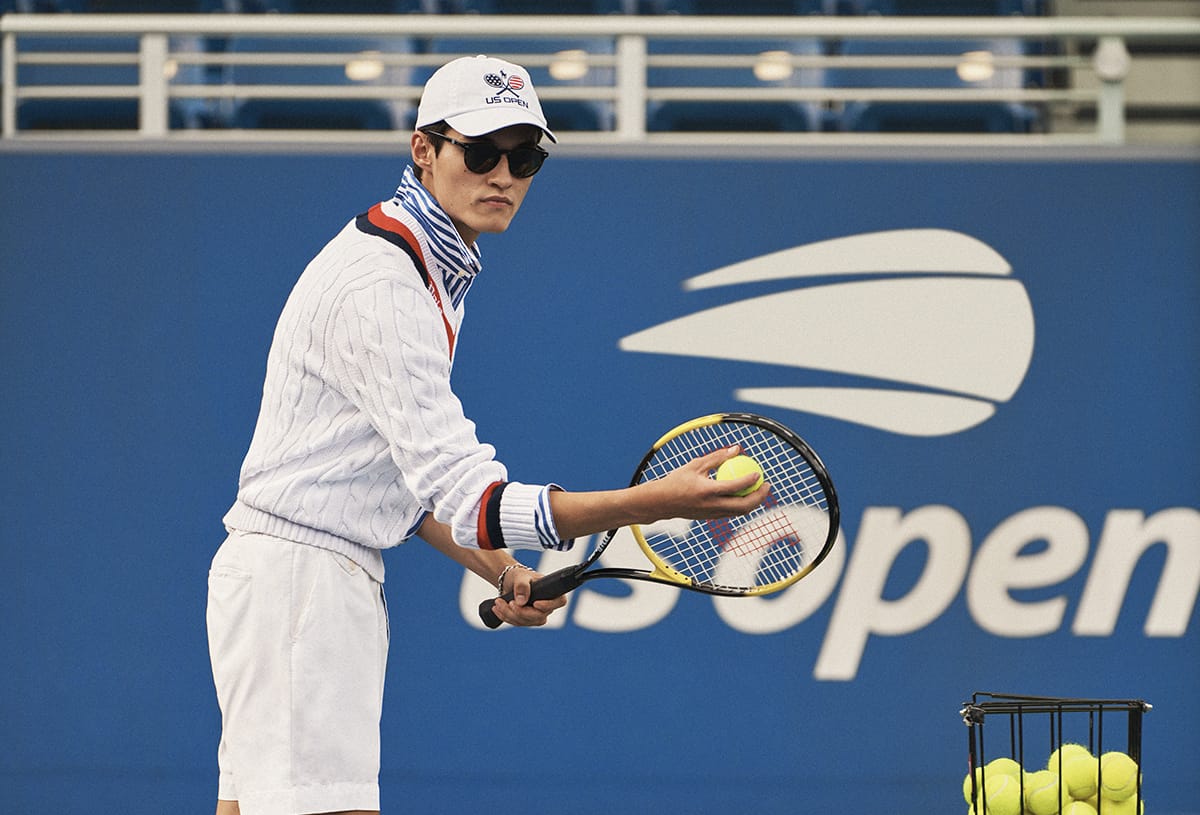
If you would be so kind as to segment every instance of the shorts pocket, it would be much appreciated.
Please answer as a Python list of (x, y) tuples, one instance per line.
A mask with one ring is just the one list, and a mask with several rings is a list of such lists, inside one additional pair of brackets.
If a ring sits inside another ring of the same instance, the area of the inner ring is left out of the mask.
[(352, 576), (359, 574), (362, 570), (358, 564), (350, 558), (340, 553), (329, 550), (326, 550), (329, 556), (332, 557), (342, 570), (347, 574)]

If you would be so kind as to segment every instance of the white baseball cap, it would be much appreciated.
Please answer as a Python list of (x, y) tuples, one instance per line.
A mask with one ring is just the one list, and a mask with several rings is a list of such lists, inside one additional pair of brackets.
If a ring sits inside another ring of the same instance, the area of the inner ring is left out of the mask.
[(426, 83), (419, 105), (415, 127), (419, 129), (444, 120), (457, 131), (468, 137), (481, 136), (512, 125), (527, 124), (537, 126), (553, 142), (558, 142), (547, 122), (527, 71), (518, 65), (496, 58), (480, 55), (456, 59), (439, 68)]

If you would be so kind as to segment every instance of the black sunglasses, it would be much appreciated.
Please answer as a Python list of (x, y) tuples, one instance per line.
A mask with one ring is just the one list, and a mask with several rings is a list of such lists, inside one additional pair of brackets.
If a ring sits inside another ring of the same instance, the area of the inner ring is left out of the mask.
[(487, 173), (496, 167), (503, 156), (508, 156), (509, 170), (514, 177), (521, 178), (531, 177), (539, 171), (549, 154), (539, 146), (521, 146), (508, 150), (502, 150), (490, 141), (462, 142), (435, 131), (424, 131), (426, 135), (435, 136), (461, 148), (464, 154), (464, 163), (469, 171), (479, 174)]

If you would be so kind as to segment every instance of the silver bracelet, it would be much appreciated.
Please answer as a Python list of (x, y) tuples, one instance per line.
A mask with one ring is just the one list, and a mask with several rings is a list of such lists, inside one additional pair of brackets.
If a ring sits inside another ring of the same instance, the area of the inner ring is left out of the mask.
[(514, 569), (520, 569), (533, 571), (531, 568), (520, 563), (514, 563), (506, 566), (501, 572), (497, 580), (497, 588), (499, 596), (504, 594), (504, 581), (508, 573)]

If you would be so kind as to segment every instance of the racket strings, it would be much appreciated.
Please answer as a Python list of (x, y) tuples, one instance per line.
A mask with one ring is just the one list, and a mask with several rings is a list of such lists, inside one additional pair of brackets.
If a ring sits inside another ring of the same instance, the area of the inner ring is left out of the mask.
[(724, 421), (687, 430), (664, 443), (644, 466), (641, 481), (661, 478), (694, 458), (736, 444), (760, 464), (770, 493), (761, 506), (745, 516), (689, 523), (683, 533), (678, 521), (641, 528), (642, 535), (652, 555), (665, 566), (700, 584), (728, 592), (755, 593), (792, 580), (804, 572), (827, 539), (830, 529), (827, 497), (820, 478), (798, 447), (768, 429), (747, 423)]

